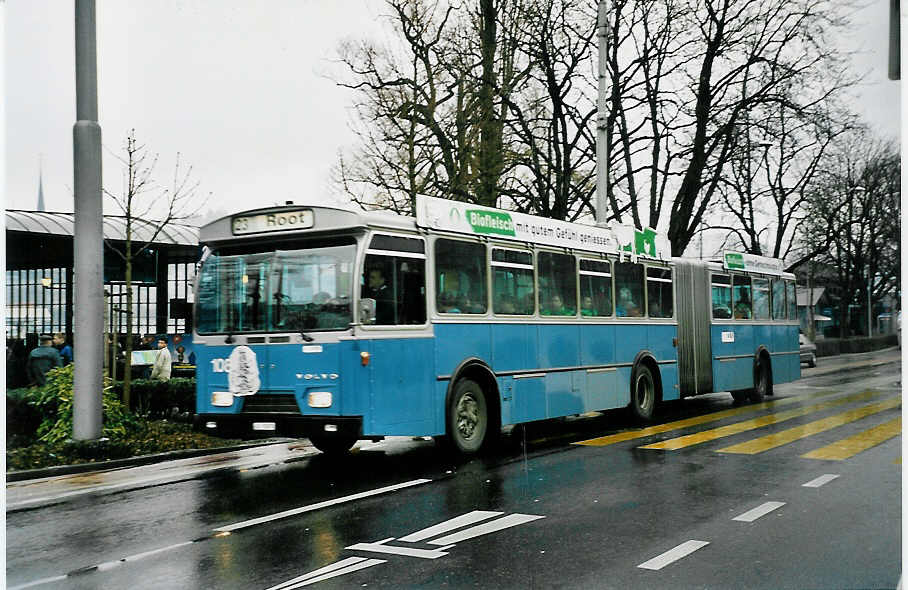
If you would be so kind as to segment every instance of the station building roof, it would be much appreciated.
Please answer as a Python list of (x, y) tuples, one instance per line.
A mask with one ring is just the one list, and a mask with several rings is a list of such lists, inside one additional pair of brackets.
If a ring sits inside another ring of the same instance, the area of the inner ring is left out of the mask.
[[(6, 231), (57, 236), (74, 236), (74, 213), (19, 210), (5, 210)], [(198, 226), (177, 222), (169, 222), (155, 238), (154, 243), (176, 246), (197, 246), (199, 242)], [(105, 240), (126, 241), (126, 217), (121, 215), (103, 215), (103, 231)], [(132, 236), (135, 241), (146, 242), (153, 236), (157, 221), (133, 218)]]

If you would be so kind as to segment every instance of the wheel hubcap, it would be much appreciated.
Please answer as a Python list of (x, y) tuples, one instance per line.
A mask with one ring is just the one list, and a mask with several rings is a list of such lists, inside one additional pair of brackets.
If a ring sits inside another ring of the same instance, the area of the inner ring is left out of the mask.
[(469, 439), (474, 435), (478, 422), (478, 404), (476, 399), (470, 392), (462, 396), (457, 406), (457, 428), (464, 439)]

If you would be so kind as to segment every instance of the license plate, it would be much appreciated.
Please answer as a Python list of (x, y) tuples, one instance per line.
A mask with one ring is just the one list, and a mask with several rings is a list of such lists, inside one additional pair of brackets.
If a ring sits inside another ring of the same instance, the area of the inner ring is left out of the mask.
[(276, 423), (272, 422), (254, 422), (252, 425), (252, 429), (255, 431), (272, 431), (276, 430)]

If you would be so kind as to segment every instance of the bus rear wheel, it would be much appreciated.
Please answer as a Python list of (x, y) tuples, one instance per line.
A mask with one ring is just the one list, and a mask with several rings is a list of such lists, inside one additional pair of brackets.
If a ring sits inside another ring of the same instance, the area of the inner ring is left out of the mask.
[(643, 422), (649, 422), (653, 418), (656, 401), (656, 388), (654, 378), (649, 368), (641, 363), (637, 368), (633, 375), (631, 387), (631, 399), (630, 408), (635, 418)]
[(765, 397), (772, 394), (772, 380), (770, 368), (767, 362), (763, 360), (759, 360), (754, 371), (754, 388), (750, 391), (749, 396), (751, 400), (756, 403), (764, 401)]
[(448, 410), (448, 440), (456, 452), (466, 455), (477, 453), (486, 442), (489, 426), (489, 416), (487, 400), (482, 388), (477, 383), (470, 379), (465, 378), (458, 381), (454, 389)]
[(342, 455), (348, 452), (358, 440), (354, 435), (346, 435), (342, 434), (338, 435), (314, 434), (309, 437), (310, 442), (319, 450), (324, 454), (333, 456)]

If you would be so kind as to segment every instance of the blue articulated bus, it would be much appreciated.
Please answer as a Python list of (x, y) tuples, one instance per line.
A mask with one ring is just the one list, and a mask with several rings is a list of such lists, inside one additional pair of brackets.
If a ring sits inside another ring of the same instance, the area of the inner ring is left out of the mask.
[(800, 372), (794, 275), (783, 272), (781, 261), (727, 251), (719, 263), (669, 257), (665, 241), (651, 229), (605, 228), (558, 221), (435, 198), (419, 198), (416, 218), (324, 207), (288, 206), (253, 210), (216, 220), (199, 230), (204, 253), (196, 281), (194, 338), (197, 360), (197, 427), (224, 436), (271, 434), (308, 437), (323, 452), (347, 452), (357, 440), (399, 435), (441, 437), (460, 453), (472, 454), (496, 439), (504, 426), (627, 406), (642, 421), (650, 420), (659, 401), (728, 390), (738, 400), (759, 400), (772, 393), (772, 384), (798, 379)]

